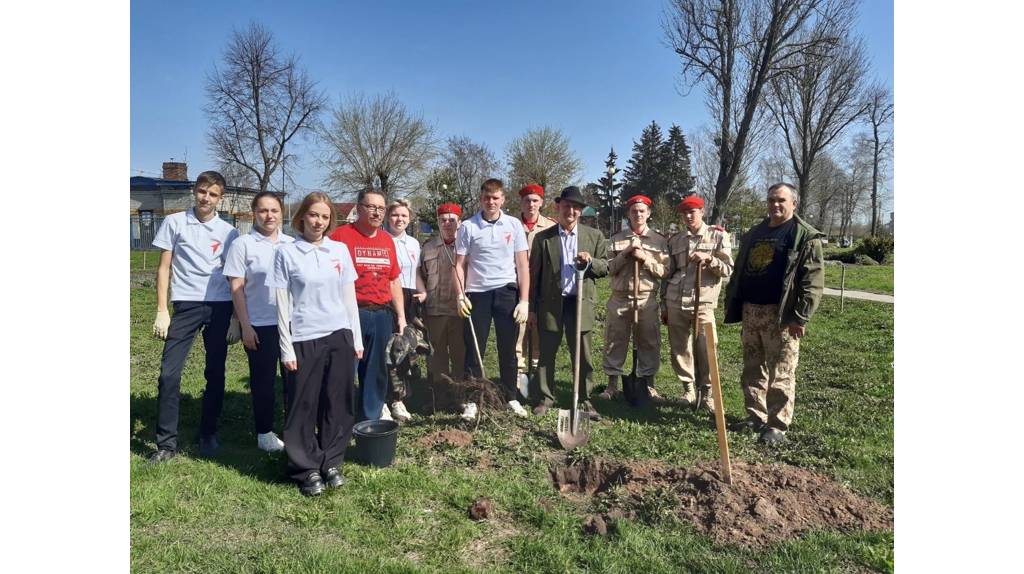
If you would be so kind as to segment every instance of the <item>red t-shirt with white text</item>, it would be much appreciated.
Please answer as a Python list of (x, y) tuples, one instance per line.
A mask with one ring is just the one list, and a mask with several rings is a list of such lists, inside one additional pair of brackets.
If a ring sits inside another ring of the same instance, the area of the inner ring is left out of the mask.
[(365, 236), (353, 223), (334, 230), (329, 236), (333, 240), (345, 243), (353, 260), (358, 277), (355, 283), (356, 299), (359, 304), (388, 304), (392, 301), (391, 281), (400, 276), (401, 270), (397, 260), (395, 245), (390, 235), (379, 228), (373, 237)]

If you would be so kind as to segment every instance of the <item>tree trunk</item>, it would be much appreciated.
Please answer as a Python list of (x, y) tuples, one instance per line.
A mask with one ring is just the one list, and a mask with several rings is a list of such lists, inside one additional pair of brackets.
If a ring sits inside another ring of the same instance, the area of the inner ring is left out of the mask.
[(880, 145), (877, 124), (874, 127), (874, 150), (872, 172), (872, 182), (871, 203), (872, 207), (871, 224), (871, 236), (877, 236), (878, 204), (878, 172), (880, 157)]

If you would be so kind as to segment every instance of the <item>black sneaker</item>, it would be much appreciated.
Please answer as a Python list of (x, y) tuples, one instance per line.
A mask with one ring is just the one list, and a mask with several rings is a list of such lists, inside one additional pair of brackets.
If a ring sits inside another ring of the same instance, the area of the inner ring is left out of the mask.
[(204, 436), (200, 436), (199, 447), (199, 456), (206, 458), (212, 458), (218, 453), (220, 445), (216, 434)]
[(159, 463), (164, 462), (173, 458), (176, 456), (176, 452), (172, 450), (166, 449), (161, 448), (151, 455), (148, 460), (151, 463)]
[(324, 474), (324, 482), (328, 488), (337, 488), (343, 486), (345, 483), (345, 478), (338, 468), (329, 468)]
[(299, 483), (298, 487), (301, 493), (305, 496), (316, 496), (321, 494), (324, 489), (324, 484), (319, 473), (317, 472), (312, 472), (307, 477), (307, 478)]
[(782, 445), (785, 441), (785, 435), (784, 431), (768, 427), (766, 427), (761, 433), (759, 437), (758, 442), (770, 447), (774, 447)]

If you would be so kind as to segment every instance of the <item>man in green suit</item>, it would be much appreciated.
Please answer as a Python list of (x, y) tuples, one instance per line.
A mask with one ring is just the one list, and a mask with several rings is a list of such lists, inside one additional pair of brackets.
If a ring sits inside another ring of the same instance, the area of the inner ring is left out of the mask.
[[(540, 354), (535, 386), (539, 388), (540, 401), (533, 411), (535, 415), (543, 415), (555, 402), (553, 391), (555, 359), (564, 333), (572, 362), (575, 358), (576, 305), (582, 297), (580, 380), (585, 382), (584, 388), (580, 388), (584, 410), (592, 420), (599, 420), (599, 415), (588, 400), (594, 385), (591, 361), (591, 339), (590, 332), (593, 328), (596, 303), (596, 278), (608, 276), (607, 241), (599, 230), (579, 223), (582, 211), (586, 206), (585, 200), (577, 187), (571, 186), (564, 189), (555, 201), (558, 211), (558, 224), (539, 232), (534, 238), (530, 253), (530, 312), (528, 321), (539, 326), (540, 342)], [(582, 293), (576, 283), (575, 264), (583, 265), (590, 264), (583, 278)]]

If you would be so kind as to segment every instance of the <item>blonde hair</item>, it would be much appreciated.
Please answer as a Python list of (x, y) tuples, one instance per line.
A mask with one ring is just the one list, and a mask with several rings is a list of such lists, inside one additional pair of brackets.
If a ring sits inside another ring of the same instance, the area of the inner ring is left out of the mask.
[(326, 236), (337, 227), (337, 217), (335, 207), (332, 201), (323, 192), (312, 192), (305, 197), (300, 206), (294, 215), (291, 224), (292, 228), (300, 233), (304, 233), (304, 216), (315, 203), (324, 203), (328, 206), (330, 214), (330, 219), (327, 227), (324, 232), (324, 236)]
[(410, 204), (407, 200), (401, 199), (395, 199), (388, 205), (386, 211), (385, 215), (389, 217), (394, 209), (400, 207), (404, 207), (409, 213), (410, 221), (412, 218), (412, 212)]

